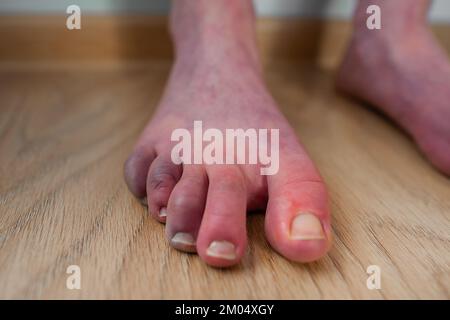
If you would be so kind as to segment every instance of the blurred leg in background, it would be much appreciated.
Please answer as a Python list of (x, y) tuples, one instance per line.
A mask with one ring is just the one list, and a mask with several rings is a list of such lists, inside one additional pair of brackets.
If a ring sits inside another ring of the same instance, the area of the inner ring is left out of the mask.
[[(355, 13), (353, 37), (337, 78), (338, 88), (369, 103), (379, 109), (394, 120), (398, 124), (414, 139), (420, 149), (436, 168), (448, 175), (450, 174), (450, 65), (447, 53), (442, 49), (429, 29), (427, 22), (427, 15), (431, 2), (427, 0), (360, 0)], [(380, 6), (382, 15), (382, 30), (369, 30), (366, 25), (367, 9), (372, 4)]]

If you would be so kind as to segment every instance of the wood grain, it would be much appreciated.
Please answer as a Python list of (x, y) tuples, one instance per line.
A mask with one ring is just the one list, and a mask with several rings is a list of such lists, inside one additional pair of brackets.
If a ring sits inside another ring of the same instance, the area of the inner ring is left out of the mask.
[[(297, 64), (289, 59), (273, 61), (266, 66), (266, 78), (272, 93), (320, 169), (328, 185), (331, 197), (335, 243), (329, 255), (317, 262), (303, 265), (289, 262), (271, 250), (264, 238), (262, 214), (251, 215), (248, 220), (249, 248), (243, 262), (229, 271), (209, 268), (195, 255), (183, 254), (170, 248), (164, 238), (164, 226), (154, 221), (127, 190), (122, 177), (122, 165), (139, 133), (152, 113), (162, 91), (170, 66), (170, 58), (131, 66), (78, 68), (74, 67), (0, 69), (0, 298), (83, 299), (101, 298), (214, 299), (352, 299), (448, 299), (450, 295), (450, 179), (437, 173), (423, 158), (409, 139), (391, 123), (365, 106), (336, 94), (332, 86), (333, 72), (310, 64)], [(66, 289), (66, 267), (79, 264), (82, 274), (82, 290)], [(381, 267), (382, 290), (368, 290), (366, 269), (370, 264)]]

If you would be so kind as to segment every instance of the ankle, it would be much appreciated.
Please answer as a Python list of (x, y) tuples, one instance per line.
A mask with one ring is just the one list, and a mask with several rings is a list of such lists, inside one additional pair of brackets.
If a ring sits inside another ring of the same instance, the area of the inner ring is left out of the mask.
[(409, 26), (408, 30), (391, 28), (391, 29), (386, 28), (381, 30), (370, 30), (365, 27), (360, 26), (356, 27), (352, 36), (351, 43), (352, 48), (360, 51), (366, 55), (383, 54), (397, 52), (411, 52), (419, 49), (425, 39), (429, 39), (430, 31), (426, 25), (418, 25)]
[(381, 10), (382, 19), (391, 27), (396, 25), (400, 26), (411, 25), (427, 25), (427, 15), (431, 1), (432, 0), (397, 0), (393, 1), (387, 0), (360, 0), (356, 8), (356, 11), (354, 17), (355, 22), (365, 22), (367, 18), (367, 8), (372, 5), (378, 6)]
[[(427, 11), (429, 4), (429, 0), (398, 0), (394, 1), (376, 0), (360, 0), (355, 12), (353, 21), (355, 37), (358, 41), (363, 41), (366, 37), (380, 44), (388, 45), (401, 43), (414, 37), (422, 34), (428, 31), (427, 20)], [(378, 5), (381, 10), (381, 30), (369, 30), (366, 25), (368, 16), (366, 11), (369, 5)]]
[(204, 61), (214, 60), (219, 61), (232, 60), (258, 63), (258, 58), (255, 32), (254, 28), (255, 18), (251, 0), (198, 0), (196, 1), (180, 1), (174, 2), (170, 21), (170, 27), (175, 47), (177, 60), (190, 61), (197, 59)]
[(176, 52), (174, 67), (177, 70), (191, 71), (193, 73), (197, 73), (197, 71), (207, 72), (224, 73), (222, 72), (240, 74), (246, 73), (249, 71), (255, 74), (261, 75), (262, 69), (260, 62), (257, 56), (254, 55), (252, 51), (245, 48), (230, 48), (227, 50), (222, 48), (218, 48), (213, 45), (211, 48), (204, 48), (198, 47), (188, 52), (183, 50)]

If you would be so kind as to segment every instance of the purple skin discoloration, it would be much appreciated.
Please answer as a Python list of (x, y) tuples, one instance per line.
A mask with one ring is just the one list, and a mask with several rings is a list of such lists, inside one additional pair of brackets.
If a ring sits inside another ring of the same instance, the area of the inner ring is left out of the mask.
[[(145, 182), (149, 212), (158, 220), (166, 223), (166, 235), (170, 244), (179, 250), (191, 252), (196, 251), (205, 262), (213, 266), (224, 267), (237, 264), (245, 253), (247, 241), (246, 236), (246, 210), (265, 208), (269, 198), (266, 219), (266, 235), (269, 241), (278, 252), (292, 260), (305, 262), (317, 259), (326, 253), (330, 245), (330, 218), (326, 189), (317, 171), (269, 93), (262, 78), (254, 32), (254, 15), (250, 0), (200, 0), (196, 1), (176, 1), (172, 10), (171, 27), (176, 49), (176, 59), (163, 97), (156, 113), (143, 132), (125, 168), (126, 179), (131, 191), (138, 197), (142, 199)], [(213, 127), (222, 130), (229, 128), (274, 128), (280, 130), (280, 172), (273, 176), (261, 176), (259, 165), (192, 165), (176, 166), (170, 160), (171, 145), (170, 140), (172, 131), (177, 128), (191, 128), (195, 120), (202, 120), (205, 127)], [(295, 230), (317, 235), (312, 239), (293, 238), (291, 232), (292, 221), (300, 213), (310, 213), (314, 216), (301, 220), (306, 222)], [(160, 218), (157, 213), (167, 206), (167, 217)]]
[(445, 174), (450, 175), (450, 64), (447, 54), (443, 51), (426, 25), (426, 14), (429, 4), (429, 0), (399, 0), (395, 1), (377, 0), (369, 3), (380, 5), (383, 13), (383, 26), (381, 30), (372, 31), (365, 28), (365, 8), (369, 2), (364, 0), (360, 4), (355, 16), (355, 33), (337, 78), (338, 88), (370, 103), (384, 112), (410, 134), (421, 150), (434, 166)]

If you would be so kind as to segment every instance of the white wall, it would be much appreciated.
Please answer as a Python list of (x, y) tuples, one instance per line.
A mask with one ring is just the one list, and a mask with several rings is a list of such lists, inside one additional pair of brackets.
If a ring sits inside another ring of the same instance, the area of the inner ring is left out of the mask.
[[(5, 14), (17, 12), (24, 13), (34, 13), (65, 12), (66, 7), (71, 4), (76, 4), (80, 6), (83, 12), (94, 13), (124, 13), (122, 12), (163, 14), (168, 11), (170, 4), (170, 0), (0, 0), (0, 13)], [(354, 5), (357, 0), (254, 0), (258, 13), (263, 16), (305, 16), (322, 17), (345, 18), (350, 16)], [(446, 22), (450, 23), (450, 0), (435, 0), (433, 4), (430, 16), (433, 21)]]

